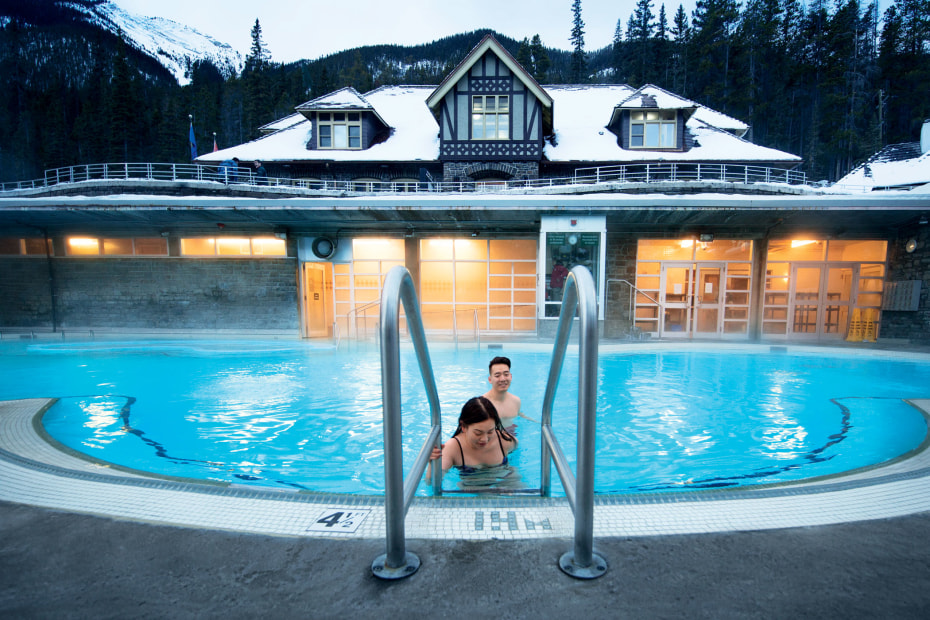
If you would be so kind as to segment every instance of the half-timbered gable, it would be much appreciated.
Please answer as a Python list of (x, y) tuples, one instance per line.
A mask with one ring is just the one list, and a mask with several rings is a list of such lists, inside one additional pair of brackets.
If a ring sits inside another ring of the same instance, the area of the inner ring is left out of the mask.
[[(552, 132), (552, 99), (540, 86), (492, 36), (487, 35), (429, 97), (427, 103), (439, 123), (440, 151), (439, 157), (447, 171), (444, 176), (477, 179), (484, 177), (502, 178), (535, 178), (538, 174), (538, 163), (543, 157), (544, 138)], [(496, 162), (509, 162), (507, 169), (492, 165)]]

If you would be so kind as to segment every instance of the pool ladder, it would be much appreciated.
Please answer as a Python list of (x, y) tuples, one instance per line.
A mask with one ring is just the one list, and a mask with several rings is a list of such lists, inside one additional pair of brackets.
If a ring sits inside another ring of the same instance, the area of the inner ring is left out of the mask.
[[(419, 558), (405, 548), (405, 517), (428, 463), (433, 448), (441, 445), (440, 404), (413, 282), (408, 270), (402, 266), (395, 266), (386, 276), (382, 294), (380, 312), (385, 478), (386, 553), (379, 556), (372, 563), (371, 572), (379, 578), (393, 580), (404, 578), (416, 572), (420, 564)], [(583, 265), (572, 268), (564, 284), (561, 310), (542, 409), (541, 495), (551, 495), (551, 465), (554, 461), (575, 519), (573, 550), (562, 555), (558, 563), (562, 571), (575, 578), (590, 579), (604, 575), (608, 563), (593, 550), (594, 454), (598, 348), (598, 329), (595, 285), (590, 273)], [(405, 484), (403, 472), (399, 339), (399, 307), (403, 303), (408, 331), (412, 340), (430, 408), (431, 426), (428, 435), (413, 464)], [(573, 473), (551, 428), (551, 413), (576, 309), (579, 317), (579, 361), (577, 479)], [(439, 466), (431, 468), (430, 482), (434, 495), (442, 495), (442, 472)]]

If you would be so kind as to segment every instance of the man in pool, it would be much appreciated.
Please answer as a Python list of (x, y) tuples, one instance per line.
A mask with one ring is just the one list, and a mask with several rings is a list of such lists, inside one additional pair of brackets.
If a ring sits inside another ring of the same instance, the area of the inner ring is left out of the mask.
[(511, 361), (508, 357), (499, 356), (493, 358), (489, 364), (489, 373), (488, 380), (492, 387), (484, 396), (494, 405), (505, 428), (510, 434), (514, 434), (516, 430), (516, 418), (521, 417), (536, 422), (521, 412), (521, 399), (508, 391), (512, 382)]

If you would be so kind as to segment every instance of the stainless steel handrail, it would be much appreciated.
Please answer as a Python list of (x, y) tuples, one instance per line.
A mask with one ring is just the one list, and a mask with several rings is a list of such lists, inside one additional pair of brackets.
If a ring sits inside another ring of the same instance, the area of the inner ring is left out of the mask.
[[(542, 409), (541, 489), (544, 496), (551, 495), (550, 461), (554, 461), (574, 516), (574, 549), (561, 557), (559, 563), (561, 570), (572, 577), (590, 579), (603, 575), (607, 569), (607, 562), (593, 551), (593, 517), (595, 438), (598, 354), (597, 295), (592, 275), (584, 266), (574, 266), (566, 278), (557, 332)], [(577, 479), (574, 475), (552, 429), (552, 410), (575, 313), (577, 306), (579, 319), (579, 377), (578, 402)]]
[(658, 306), (661, 312), (664, 312), (665, 308), (663, 304), (635, 286), (635, 285), (625, 279), (607, 279), (607, 292), (605, 296), (609, 301), (609, 287), (611, 282), (615, 282), (627, 284), (631, 290), (629, 309), (629, 314), (631, 326), (635, 325), (634, 306), (635, 305), (636, 293), (640, 294), (654, 303)]
[[(412, 279), (408, 270), (402, 266), (395, 266), (386, 276), (382, 292), (380, 313), (383, 416), (384, 435), (386, 553), (375, 559), (371, 568), (374, 575), (383, 579), (399, 579), (413, 574), (419, 567), (419, 558), (405, 549), (405, 516), (428, 463), (433, 448), (440, 446), (440, 403), (427, 347), (423, 324)], [(405, 484), (403, 471), (399, 337), (399, 307), (402, 302), (404, 307), (408, 331), (412, 339), (430, 407), (431, 429), (425, 442), (414, 462)], [(430, 474), (434, 495), (441, 495), (442, 467), (435, 466)]]

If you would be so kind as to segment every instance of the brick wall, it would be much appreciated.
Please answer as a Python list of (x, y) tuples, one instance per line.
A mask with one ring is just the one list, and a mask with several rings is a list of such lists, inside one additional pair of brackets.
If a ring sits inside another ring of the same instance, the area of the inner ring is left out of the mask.
[(99, 328), (285, 330), (299, 331), (297, 264), (295, 259), (234, 259), (52, 258), (52, 291), (49, 287), (49, 268), (46, 259), (11, 257), (0, 259), (0, 327), (52, 328), (52, 296), (54, 292), (56, 328)]

